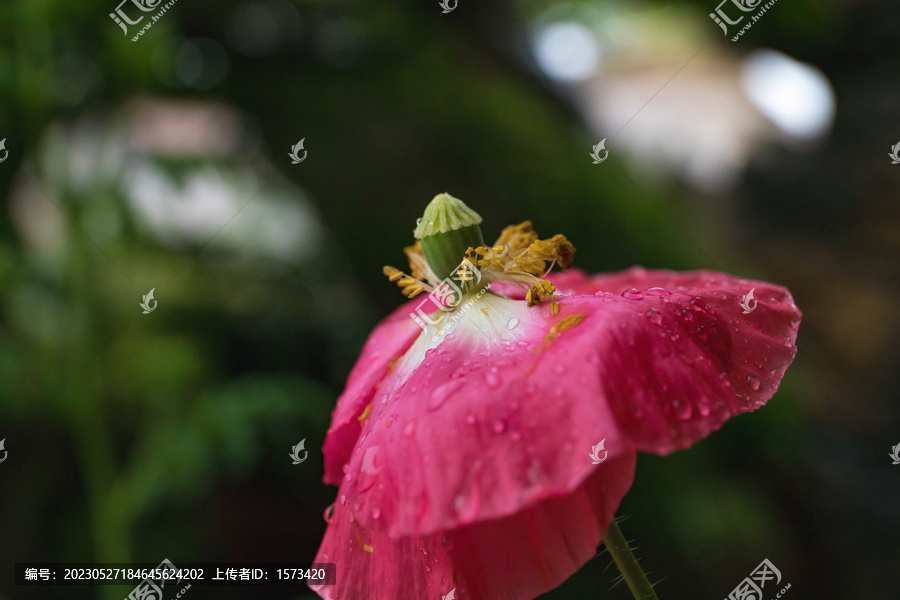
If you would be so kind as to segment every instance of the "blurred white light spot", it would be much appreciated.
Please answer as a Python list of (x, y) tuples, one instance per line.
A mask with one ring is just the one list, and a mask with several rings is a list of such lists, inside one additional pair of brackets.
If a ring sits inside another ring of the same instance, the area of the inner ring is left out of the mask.
[(817, 138), (830, 128), (835, 112), (835, 95), (829, 81), (821, 71), (810, 65), (797, 61), (786, 55), (772, 50), (758, 50), (749, 55), (742, 66), (741, 83), (745, 94), (756, 107), (779, 128), (790, 135), (804, 139)]
[(581, 24), (576, 23), (558, 22), (545, 27), (538, 31), (534, 41), (534, 51), (539, 67), (551, 78), (562, 81), (574, 82), (586, 79), (595, 71), (600, 59), (601, 49), (593, 32)]

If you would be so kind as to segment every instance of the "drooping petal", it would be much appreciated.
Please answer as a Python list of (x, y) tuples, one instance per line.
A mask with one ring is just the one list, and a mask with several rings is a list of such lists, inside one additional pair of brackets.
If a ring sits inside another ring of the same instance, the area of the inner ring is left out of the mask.
[[(636, 443), (639, 450), (663, 454), (688, 446), (717, 429), (730, 416), (758, 408), (771, 398), (796, 353), (796, 337), (802, 315), (787, 289), (770, 283), (706, 271), (681, 273), (665, 270), (647, 270), (637, 267), (617, 274), (582, 277), (577, 273), (566, 273), (554, 280), (560, 292), (588, 293), (607, 301), (617, 327), (607, 329), (612, 333), (601, 346), (603, 393), (628, 437)], [(756, 298), (747, 314), (741, 300), (752, 290)]]
[(344, 391), (338, 399), (332, 414), (332, 419), (323, 450), (325, 458), (325, 483), (338, 485), (343, 475), (342, 467), (347, 463), (361, 430), (359, 418), (372, 401), (374, 392), (390, 371), (394, 362), (406, 352), (423, 330), (410, 316), (421, 303), (424, 314), (432, 312), (438, 308), (429, 300), (415, 299), (400, 307), (379, 323), (370, 335), (348, 378)]
[[(537, 307), (527, 308), (524, 303), (488, 294), (467, 311), (453, 316), (459, 319), (456, 329), (444, 339), (423, 335), (397, 364), (376, 393), (376, 398), (347, 470), (342, 490), (362, 508), (355, 517), (365, 525), (385, 527), (391, 537), (427, 534), (481, 521), (503, 518), (541, 501), (576, 489), (592, 472), (590, 449), (603, 439), (609, 458), (631, 453), (633, 444), (621, 434), (611, 408), (597, 393), (600, 388), (596, 365), (573, 364), (569, 346), (563, 342), (544, 349), (545, 339), (556, 319), (548, 320)], [(382, 514), (379, 524), (370, 521), (372, 510)]]
[(346, 504), (338, 503), (315, 562), (336, 563), (338, 572), (335, 586), (312, 586), (325, 599), (409, 600), (438, 599), (455, 589), (456, 600), (521, 600), (533, 598), (557, 586), (593, 557), (623, 497), (633, 482), (635, 455), (631, 454), (606, 461), (571, 494), (546, 500), (510, 517), (428, 535), (391, 539), (379, 530), (360, 526), (342, 489), (338, 494)]
[[(344, 492), (363, 508), (357, 516), (365, 524), (372, 509), (382, 512), (381, 525), (390, 536), (419, 535), (510, 515), (549, 497), (576, 489), (588, 474), (579, 459), (603, 438), (611, 459), (636, 449), (662, 454), (687, 447), (720, 427), (730, 416), (757, 408), (770, 399), (793, 356), (800, 314), (785, 288), (708, 272), (679, 275), (667, 271), (658, 278), (673, 288), (560, 297), (560, 313), (552, 318), (547, 306), (527, 308), (523, 302), (487, 295), (469, 311), (454, 315), (459, 321), (453, 332), (437, 342), (421, 336), (378, 389), (378, 397), (351, 459)], [(738, 300), (755, 285), (759, 305), (745, 316)], [(638, 281), (633, 273), (624, 281), (629, 285)]]

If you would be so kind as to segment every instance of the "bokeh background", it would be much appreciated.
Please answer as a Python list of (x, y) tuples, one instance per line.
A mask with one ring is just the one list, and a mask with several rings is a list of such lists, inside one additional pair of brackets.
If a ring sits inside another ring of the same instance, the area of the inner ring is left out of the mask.
[[(900, 581), (900, 470), (887, 455), (900, 440), (899, 357), (900, 169), (887, 155), (900, 140), (900, 5), (896, 1), (780, 0), (735, 43), (709, 17), (717, 1), (463, 0), (446, 15), (436, 0), (180, 0), (135, 43), (111, 20), (117, 0), (4, 0), (0, 7), (0, 132), (9, 155), (0, 165), (0, 435), (10, 455), (0, 466), (0, 599), (120, 600), (129, 587), (26, 588), (12, 584), (12, 564), (24, 561), (311, 561), (337, 490), (323, 485), (321, 448), (333, 404), (370, 329), (403, 299), (380, 272), (384, 263), (400, 266), (417, 217), (436, 193), (448, 191), (481, 212), (489, 241), (506, 225), (530, 218), (542, 235), (564, 233), (577, 246), (576, 265), (592, 273), (632, 266), (716, 269), (786, 285), (803, 311), (796, 361), (767, 408), (732, 420), (705, 441), (668, 457), (640, 456), (635, 484), (618, 512), (661, 599), (723, 599), (765, 557), (772, 561), (791, 585), (787, 598), (896, 599)], [(600, 555), (546, 599), (630, 598), (602, 546)], [(300, 587), (190, 589), (189, 598), (313, 599)], [(305, 438), (308, 461), (293, 467), (287, 454)], [(137, 305), (152, 287), (159, 307), (146, 316)], [(596, 166), (588, 153), (603, 138), (610, 157)], [(302, 138), (308, 156), (292, 165), (288, 152)]]

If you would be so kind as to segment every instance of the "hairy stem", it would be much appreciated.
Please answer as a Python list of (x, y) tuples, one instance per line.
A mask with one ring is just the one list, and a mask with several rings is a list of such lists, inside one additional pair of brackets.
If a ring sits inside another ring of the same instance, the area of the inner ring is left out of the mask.
[(631, 550), (614, 518), (609, 526), (603, 541), (636, 600), (658, 600), (657, 596), (651, 585)]

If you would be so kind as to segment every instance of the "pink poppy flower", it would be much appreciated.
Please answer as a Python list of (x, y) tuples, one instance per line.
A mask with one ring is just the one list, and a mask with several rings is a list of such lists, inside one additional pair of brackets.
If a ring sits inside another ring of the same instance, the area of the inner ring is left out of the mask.
[(338, 500), (327, 512), (328, 527), (315, 562), (337, 563), (337, 585), (312, 587), (327, 600), (417, 600), (448, 597), (461, 600), (520, 600), (533, 598), (558, 585), (593, 557), (633, 479), (637, 451), (665, 454), (692, 445), (720, 427), (729, 417), (761, 407), (773, 396), (796, 351), (795, 342), (801, 314), (788, 291), (780, 286), (709, 271), (682, 273), (636, 267), (618, 274), (590, 276), (578, 270), (548, 275), (553, 265), (569, 269), (575, 249), (561, 234), (541, 241), (528, 222), (506, 228), (492, 248), (481, 242), (480, 217), (456, 198), (443, 194), (433, 200), (416, 230), (417, 245), (406, 249), (412, 275), (387, 267), (384, 272), (411, 298), (426, 290), (432, 293), (403, 305), (374, 329), (338, 401), (324, 447), (327, 483), (339, 485)]

